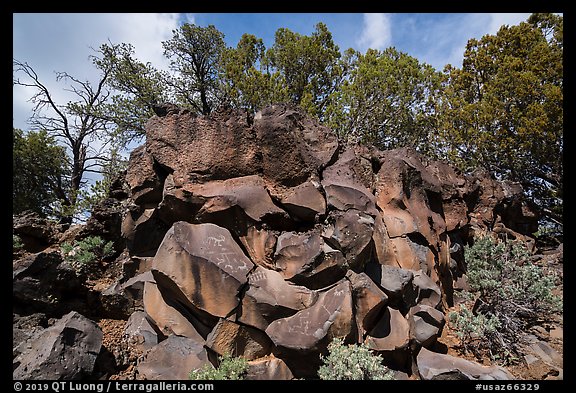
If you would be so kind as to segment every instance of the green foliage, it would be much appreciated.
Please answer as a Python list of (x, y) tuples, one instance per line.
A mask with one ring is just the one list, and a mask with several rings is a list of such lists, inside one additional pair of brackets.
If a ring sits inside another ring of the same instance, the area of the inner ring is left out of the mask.
[(517, 310), (513, 313), (517, 316), (531, 319), (545, 316), (560, 311), (562, 307), (562, 302), (560, 298), (554, 295), (552, 291), (555, 286), (555, 277), (545, 275), (543, 270), (529, 260), (530, 253), (522, 242), (509, 241), (505, 242), (495, 240), (488, 236), (475, 239), (474, 245), (470, 247), (465, 247), (465, 254), (468, 282), (472, 290), (479, 293), (483, 301), (497, 308), (507, 303), (512, 303)]
[(248, 363), (246, 359), (239, 357), (233, 357), (229, 354), (225, 354), (219, 358), (220, 363), (217, 369), (209, 364), (205, 364), (203, 368), (196, 370), (192, 370), (189, 374), (189, 380), (243, 380), (248, 368)]
[(464, 305), (460, 305), (459, 310), (448, 313), (448, 319), (452, 325), (457, 335), (460, 339), (465, 349), (473, 352), (478, 355), (486, 344), (492, 341), (497, 332), (497, 330), (500, 326), (500, 322), (495, 316), (491, 315), (478, 314), (476, 315)]
[[(487, 236), (475, 239), (474, 245), (465, 247), (465, 254), (468, 282), (472, 291), (478, 294), (473, 315), (462, 308), (454, 320), (466, 348), (487, 349), (495, 356), (501, 356), (504, 361), (511, 361), (518, 352), (518, 345), (521, 341), (522, 333), (530, 326), (547, 320), (555, 313), (562, 312), (563, 303), (561, 298), (553, 293), (555, 286), (555, 275), (547, 274), (529, 259), (530, 254), (523, 243), (515, 241), (502, 242)], [(485, 330), (479, 329), (483, 323)], [(472, 342), (477, 339), (481, 341)]]
[(563, 20), (561, 16), (550, 14), (534, 14), (527, 21), (515, 26), (504, 26), (494, 35), (486, 35), (480, 39), (472, 39), (468, 41), (461, 70), (450, 66), (445, 69), (447, 79), (439, 117), (446, 147), (446, 158), (465, 171), (480, 166), (485, 168), (497, 177), (521, 182), (525, 189), (543, 209), (548, 217), (562, 223), (563, 142)]
[(130, 44), (105, 44), (101, 45), (96, 55), (91, 58), (94, 65), (103, 72), (108, 72), (109, 76), (106, 82), (107, 86), (115, 90), (108, 103), (100, 108), (99, 116), (113, 121), (116, 127), (113, 133), (118, 146), (126, 147), (130, 142), (138, 140), (145, 135), (145, 125), (149, 118), (154, 115), (152, 108), (154, 104), (163, 102), (166, 98), (163, 82), (164, 76), (149, 63), (143, 63), (134, 58), (134, 47)]
[(64, 148), (57, 145), (54, 137), (43, 131), (25, 133), (18, 129), (13, 129), (13, 185), (12, 192), (13, 214), (17, 214), (27, 210), (33, 211), (45, 217), (52, 213), (53, 205), (58, 201), (66, 182), (65, 178), (68, 173), (66, 157)]
[(250, 34), (244, 34), (238, 43), (236, 48), (227, 48), (223, 51), (220, 66), (220, 76), (223, 92), (228, 102), (232, 107), (246, 110), (253, 113), (267, 105), (275, 103), (288, 101), (288, 93), (285, 81), (278, 71), (273, 71), (267, 62), (265, 55), (265, 48), (262, 40)]
[(365, 344), (357, 345), (344, 345), (342, 338), (336, 338), (328, 345), (329, 355), (320, 357), (323, 362), (318, 371), (318, 376), (323, 380), (393, 380), (393, 374), (387, 367), (382, 364), (382, 358), (378, 355), (374, 355)]
[(22, 249), (24, 245), (23, 244), (21, 238), (17, 235), (13, 234), (13, 251), (18, 251)]
[(166, 80), (167, 84), (174, 89), (174, 94), (177, 102), (194, 110), (198, 113), (206, 115), (210, 114), (212, 110), (218, 106), (222, 98), (218, 86), (218, 70), (222, 52), (225, 48), (224, 35), (212, 25), (205, 27), (198, 26), (193, 24), (185, 23), (176, 30), (173, 30), (173, 37), (169, 40), (162, 42), (164, 54), (170, 61), (171, 68), (176, 72), (175, 76)]
[(345, 59), (348, 64), (349, 76), (334, 93), (327, 114), (328, 124), (342, 136), (350, 136), (364, 143), (372, 144), (382, 149), (411, 146), (424, 153), (433, 153), (435, 148), (436, 106), (441, 90), (442, 75), (427, 64), (421, 63), (415, 58), (398, 51), (394, 48), (389, 48), (383, 51), (368, 49), (365, 54), (350, 50), (345, 54)]
[(279, 71), (285, 81), (288, 95), (290, 102), (303, 108), (310, 114), (322, 119), (331, 94), (339, 88), (344, 75), (344, 69), (340, 60), (341, 55), (338, 47), (334, 42), (331, 33), (325, 24), (319, 22), (315, 27), (315, 31), (309, 36), (302, 35), (285, 28), (281, 28), (276, 31), (274, 45), (266, 52), (266, 58), (270, 65)]
[(83, 239), (75, 241), (72, 244), (68, 242), (61, 244), (61, 253), (65, 261), (69, 262), (74, 267), (79, 271), (84, 272), (89, 272), (93, 270), (98, 261), (110, 257), (114, 254), (113, 243), (109, 241), (107, 242), (98, 236), (91, 236)]

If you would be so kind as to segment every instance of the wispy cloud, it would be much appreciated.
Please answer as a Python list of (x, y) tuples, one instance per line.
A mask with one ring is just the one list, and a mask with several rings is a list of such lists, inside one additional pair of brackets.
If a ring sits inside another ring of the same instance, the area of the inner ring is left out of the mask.
[(504, 25), (510, 26), (519, 24), (521, 22), (526, 21), (531, 14), (529, 13), (489, 13), (490, 21), (487, 34), (496, 34), (500, 28)]
[[(63, 105), (68, 101), (77, 98), (65, 90), (66, 86), (56, 82), (55, 71), (66, 72), (83, 81), (98, 82), (99, 72), (91, 63), (89, 58), (100, 45), (107, 42), (118, 43), (131, 43), (135, 49), (135, 57), (144, 62), (150, 62), (157, 68), (168, 69), (168, 61), (163, 55), (162, 41), (172, 38), (172, 30), (179, 26), (179, 14), (128, 13), (84, 14), (61, 13), (63, 14), (13, 14), (13, 58), (30, 64), (39, 76), (41, 82), (47, 86), (57, 103)], [(31, 116), (32, 106), (27, 100), (35, 91), (14, 85), (13, 92), (13, 119), (14, 127), (27, 129), (26, 120)]]
[(392, 32), (390, 19), (388, 15), (381, 13), (367, 13), (363, 15), (363, 30), (357, 42), (360, 50), (364, 51), (369, 48), (378, 49), (380, 50), (384, 49), (390, 45), (392, 41)]
[(527, 19), (530, 14), (475, 13), (471, 14), (411, 14), (395, 20), (395, 36), (399, 38), (393, 43), (399, 50), (404, 51), (422, 61), (432, 65), (438, 70), (442, 70), (446, 64), (451, 64), (456, 67), (461, 67), (464, 53), (468, 41), (473, 38), (480, 39), (487, 34), (496, 34), (502, 25), (516, 25)]

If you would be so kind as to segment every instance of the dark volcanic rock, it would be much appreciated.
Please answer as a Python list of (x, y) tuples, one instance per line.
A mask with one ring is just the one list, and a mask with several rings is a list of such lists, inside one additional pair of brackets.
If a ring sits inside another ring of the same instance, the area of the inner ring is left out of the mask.
[(18, 215), (13, 215), (13, 231), (15, 235), (19, 236), (23, 243), (23, 247), (26, 251), (35, 253), (42, 251), (59, 240), (61, 229), (56, 223), (40, 217), (38, 214), (31, 211), (26, 211)]
[(305, 309), (313, 305), (318, 300), (318, 293), (302, 286), (295, 285), (283, 279), (282, 275), (278, 272), (257, 266), (248, 276), (248, 288), (244, 295), (242, 302), (241, 312), (238, 318), (240, 322), (265, 330), (272, 321), (293, 315), (298, 311)]
[(484, 366), (474, 362), (467, 360), (444, 354), (437, 353), (430, 351), (422, 347), (417, 357), (417, 364), (420, 376), (423, 380), (437, 380), (448, 379), (471, 380), (510, 380), (515, 379), (508, 371), (501, 367), (497, 366)]
[(206, 342), (206, 346), (221, 356), (227, 354), (236, 357), (240, 356), (247, 360), (254, 360), (265, 356), (271, 353), (272, 343), (268, 337), (263, 331), (251, 327), (238, 324), (221, 318), (212, 331), (208, 336)]
[(254, 122), (254, 130), (259, 144), (262, 160), (262, 170), (265, 177), (285, 186), (292, 187), (301, 184), (312, 176), (319, 177), (319, 171), (327, 165), (333, 158), (338, 148), (338, 141), (334, 132), (305, 116), (302, 112), (285, 105), (275, 105), (264, 108), (255, 115)]
[(146, 380), (188, 380), (191, 371), (210, 364), (206, 350), (203, 345), (189, 338), (172, 335), (165, 340), (151, 348), (137, 366), (138, 378)]
[(290, 317), (275, 320), (265, 329), (268, 335), (277, 346), (300, 351), (317, 351), (321, 349), (320, 342), (326, 338), (330, 340), (335, 337), (348, 337), (353, 331), (352, 299), (350, 285), (347, 280), (341, 280), (338, 284), (328, 290), (321, 293), (317, 301), (310, 307), (302, 310)]
[[(122, 370), (116, 377), (130, 374), (147, 379), (187, 379), (190, 371), (209, 363), (217, 365), (217, 355), (230, 354), (250, 359), (249, 379), (317, 378), (317, 370), (332, 338), (344, 338), (347, 344), (364, 342), (383, 357), (383, 362), (404, 378), (421, 379), (506, 376), (499, 370), (485, 371), (426, 350), (434, 348), (444, 326), (444, 311), (453, 305), (453, 289), (465, 281), (466, 264), (464, 250), (478, 232), (492, 231), (502, 237), (532, 242), (529, 234), (536, 230), (537, 216), (517, 183), (498, 182), (479, 172), (465, 176), (445, 163), (431, 160), (411, 148), (380, 150), (338, 140), (336, 134), (293, 106), (281, 104), (265, 107), (251, 119), (246, 112), (222, 108), (205, 117), (169, 103), (155, 105), (155, 114), (146, 125), (146, 144), (133, 151), (124, 177), (119, 177), (105, 202), (95, 208), (88, 222), (63, 232), (60, 226), (33, 216), (14, 217), (14, 233), (23, 238), (25, 249), (13, 252), (14, 358), (21, 359), (34, 336), (48, 325), (46, 320), (74, 310), (94, 318), (128, 320), (123, 337), (135, 352), (120, 350), (134, 361), (142, 355), (137, 366)], [(119, 257), (98, 262), (100, 277), (78, 273), (71, 263), (63, 262), (56, 244), (95, 235), (114, 241)], [(100, 360), (114, 352), (113, 359), (120, 359), (108, 341), (92, 374), (112, 376)], [(123, 359), (109, 369), (129, 366)], [(41, 312), (45, 319), (33, 317)]]
[(76, 312), (70, 312), (52, 326), (41, 331), (20, 345), (19, 354), (13, 361), (13, 379), (20, 380), (25, 379), (48, 380), (71, 380), (89, 378), (93, 371), (95, 362), (102, 345), (102, 331), (95, 323)]
[(225, 112), (219, 112), (207, 117), (198, 117), (188, 112), (182, 112), (161, 117), (153, 116), (146, 125), (146, 150), (160, 166), (173, 174), (175, 184), (179, 185), (201, 181), (226, 179), (256, 174), (261, 166), (261, 159), (256, 148), (256, 139), (253, 130), (247, 125), (245, 115), (239, 113)]
[(184, 222), (176, 222), (167, 233), (155, 256), (152, 268), (153, 275), (159, 288), (164, 288), (176, 296), (180, 295), (185, 307), (196, 308), (216, 317), (224, 318), (231, 314), (240, 303), (240, 291), (247, 282), (247, 275), (254, 268), (254, 264), (248, 259), (231, 235), (229, 231), (214, 224), (191, 224)]

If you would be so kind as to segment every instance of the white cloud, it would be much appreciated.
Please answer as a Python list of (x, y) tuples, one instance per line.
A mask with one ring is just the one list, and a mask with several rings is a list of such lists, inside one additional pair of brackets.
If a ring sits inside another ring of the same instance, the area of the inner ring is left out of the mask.
[(178, 27), (179, 14), (163, 14), (141, 13), (139, 14), (104, 14), (101, 28), (103, 33), (106, 33), (114, 37), (113, 43), (125, 42), (133, 45), (135, 49), (135, 54), (138, 59), (144, 62), (151, 62), (156, 68), (167, 69), (168, 65), (168, 61), (163, 55), (162, 41), (166, 41), (172, 37), (172, 31)]
[(526, 21), (531, 14), (529, 13), (490, 13), (490, 22), (488, 26), (487, 33), (493, 35), (497, 33), (500, 28), (504, 25), (512, 26), (513, 25), (517, 25), (521, 22)]
[(462, 67), (462, 62), (465, 49), (468, 42), (471, 38), (479, 39), (488, 34), (495, 35), (502, 25), (516, 25), (527, 19), (530, 14), (482, 13), (473, 13), (469, 14), (448, 14), (439, 21), (433, 18), (427, 19), (420, 18), (417, 23), (412, 15), (397, 24), (403, 23), (403, 33), (410, 37), (418, 37), (417, 44), (412, 46), (413, 50), (410, 54), (422, 61), (429, 63), (438, 70), (442, 70), (446, 64), (451, 64), (456, 67)]
[[(143, 13), (134, 14), (122, 13), (113, 13), (75, 14), (71, 13), (37, 14), (13, 14), (13, 58), (29, 64), (37, 73), (41, 82), (46, 85), (58, 104), (64, 104), (75, 97), (64, 90), (67, 85), (56, 82), (55, 71), (64, 71), (81, 80), (96, 83), (100, 77), (98, 71), (88, 59), (100, 45), (109, 41), (115, 44), (124, 42), (133, 44), (135, 51), (135, 57), (144, 62), (151, 62), (153, 66), (162, 69), (168, 69), (168, 62), (163, 55), (162, 41), (172, 38), (172, 30), (179, 26), (179, 14), (165, 14)], [(19, 86), (13, 86), (13, 123), (16, 128), (28, 129), (26, 122), (31, 115), (32, 105), (27, 101), (30, 97), (30, 90)], [(192, 15), (187, 15), (187, 21), (194, 20)]]
[(358, 40), (358, 44), (361, 50), (364, 51), (369, 48), (377, 49), (381, 50), (386, 48), (391, 44), (392, 38), (391, 25), (389, 16), (382, 13), (365, 13), (363, 16), (363, 29), (360, 37)]

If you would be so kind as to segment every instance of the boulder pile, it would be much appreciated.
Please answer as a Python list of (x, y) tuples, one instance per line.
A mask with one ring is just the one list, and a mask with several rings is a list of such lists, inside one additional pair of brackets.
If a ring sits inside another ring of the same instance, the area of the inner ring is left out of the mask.
[(535, 214), (523, 205), (521, 189), (489, 179), (463, 176), (445, 163), (429, 160), (410, 148), (382, 151), (355, 144), (342, 143), (332, 131), (286, 105), (266, 107), (255, 116), (253, 124), (246, 123), (244, 114), (231, 111), (218, 112), (211, 117), (197, 117), (183, 110), (152, 118), (147, 125), (146, 143), (132, 152), (126, 178), (133, 203), (122, 227), (130, 255), (141, 259), (153, 276), (144, 283), (143, 307), (148, 317), (163, 335), (185, 337), (212, 354), (242, 356), (249, 360), (274, 359), (275, 364), (284, 363), (295, 378), (314, 377), (328, 343), (337, 336), (349, 343), (364, 343), (381, 354), (390, 367), (412, 374), (417, 366), (416, 357), (422, 347), (433, 348), (446, 320), (443, 310), (453, 303), (453, 283), (462, 273), (462, 249), (473, 228), (490, 230), (498, 224), (520, 238), (536, 224)]
[[(523, 238), (537, 228), (537, 217), (515, 184), (496, 181), (479, 172), (466, 177), (444, 162), (431, 160), (409, 148), (384, 151), (343, 142), (330, 130), (288, 105), (275, 105), (262, 109), (249, 124), (246, 114), (226, 109), (201, 118), (185, 110), (160, 111), (147, 123), (145, 144), (132, 151), (125, 179), (129, 189), (122, 219), (108, 234), (120, 233), (124, 248), (122, 277), (100, 296), (102, 304), (116, 304), (115, 313), (128, 319), (124, 336), (144, 353), (137, 364), (138, 379), (186, 379), (191, 370), (217, 361), (218, 355), (244, 356), (250, 363), (249, 379), (315, 378), (327, 345), (335, 338), (343, 338), (346, 343), (364, 343), (381, 355), (389, 368), (424, 379), (435, 378), (434, 358), (444, 363), (460, 365), (436, 353), (436, 342), (445, 324), (445, 310), (453, 305), (454, 285), (464, 272), (463, 248), (476, 231), (499, 231), (505, 236)], [(38, 264), (54, 264), (49, 254), (20, 263), (14, 273), (15, 288), (33, 285)], [(499, 368), (482, 369), (482, 378), (506, 378), (511, 376)], [(478, 375), (474, 368), (459, 367), (458, 376)], [(34, 232), (33, 223), (19, 226), (21, 234)], [(24, 290), (14, 297), (23, 301), (32, 296)], [(21, 369), (25, 353), (20, 354), (16, 371)], [(443, 366), (451, 376), (456, 369)]]

